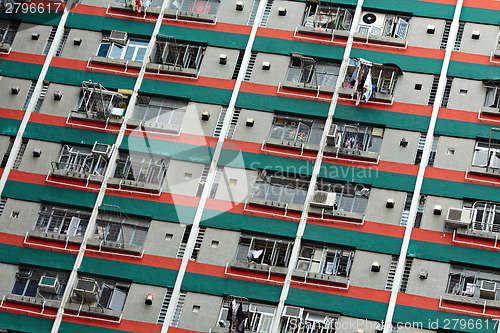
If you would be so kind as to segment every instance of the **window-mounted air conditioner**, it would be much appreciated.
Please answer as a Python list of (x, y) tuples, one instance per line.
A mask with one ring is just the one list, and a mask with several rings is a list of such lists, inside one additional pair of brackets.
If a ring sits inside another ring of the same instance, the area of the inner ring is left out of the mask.
[(99, 291), (99, 287), (97, 283), (94, 279), (86, 278), (79, 278), (76, 285), (73, 290), (74, 294), (75, 294), (81, 298), (88, 301), (96, 301), (98, 298)]
[(480, 293), (480, 298), (491, 299), (495, 299), (497, 283), (496, 282), (483, 280), (482, 282), (481, 280)]
[(283, 316), (296, 318), (300, 318), (302, 316), (303, 308), (296, 307), (290, 306), (285, 306), (283, 313)]
[(342, 135), (339, 129), (339, 126), (335, 124), (333, 124), (329, 134), (327, 134), (327, 145), (330, 146), (339, 147), (341, 142)]
[(362, 18), (359, 24), (358, 32), (365, 32), (376, 35), (380, 35), (384, 26), (385, 14), (374, 13), (370, 12), (362, 12)]
[(38, 287), (41, 292), (45, 292), (49, 293), (58, 294), (60, 289), (60, 284), (57, 278), (57, 277), (42, 276), (39, 282)]
[(446, 223), (448, 226), (457, 227), (467, 227), (471, 221), (471, 215), (472, 211), (467, 209), (450, 208), (448, 211), (446, 219)]
[(113, 42), (124, 44), (126, 44), (127, 40), (127, 32), (113, 30), (110, 35), (109, 38), (110, 41)]
[(336, 193), (329, 192), (323, 191), (315, 191), (315, 192), (311, 201), (311, 206), (313, 206), (325, 208), (333, 208), (336, 203)]
[(96, 155), (100, 155), (104, 156), (108, 158), (111, 154), (112, 150), (112, 146), (107, 144), (103, 144), (96, 142), (95, 142), (93, 147), (92, 149), (92, 153)]

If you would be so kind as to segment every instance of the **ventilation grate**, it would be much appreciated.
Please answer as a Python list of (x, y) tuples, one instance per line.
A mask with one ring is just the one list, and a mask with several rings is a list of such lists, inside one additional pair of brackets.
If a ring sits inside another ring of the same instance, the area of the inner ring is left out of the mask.
[(434, 136), (431, 150), (429, 157), (428, 166), (433, 167), (435, 162), (436, 152), (437, 154), (437, 148), (439, 141), (439, 136)]
[(244, 80), (245, 81), (250, 81), (250, 78), (254, 68), (257, 55), (257, 52), (251, 52), (251, 55), (249, 61), (248, 66), (245, 73)]
[(442, 107), (446, 108), (448, 105), (448, 103), (450, 95), (453, 78), (447, 78), (447, 80), (444, 92), (443, 93), (443, 97), (442, 101), (441, 106)]
[(269, 18), (271, 10), (273, 4), (273, 0), (268, 0), (266, 4), (262, 18), (259, 26), (262, 27), (267, 27), (267, 25)]
[(200, 178), (199, 185), (197, 190), (196, 197), (201, 197), (203, 191), (208, 177), (209, 169), (210, 171), (210, 166), (209, 164), (205, 164)]
[(223, 169), (222, 167), (218, 167), (218, 168), (215, 175), (211, 190), (209, 194), (209, 198), (214, 198), (216, 194), (218, 187), (219, 184), (222, 177)]
[(244, 53), (243, 51), (239, 51), (239, 53), (237, 61), (233, 72), (232, 79), (232, 80), (236, 80), (239, 74), (241, 68), (242, 60), (243, 62)]
[(420, 133), (419, 143), (418, 144), (417, 151), (414, 164), (416, 165), (420, 165), (422, 157), (423, 151), (425, 144), (426, 138), (426, 134), (424, 133)]
[(196, 260), (197, 260), (201, 246), (202, 243), (205, 235), (206, 229), (206, 227), (200, 227), (199, 230), (195, 243), (195, 245), (192, 254), (191, 259)]
[(394, 281), (397, 267), (398, 260), (398, 256), (394, 256), (394, 254), (392, 257), (388, 275), (387, 278), (385, 288), (386, 291), (391, 291), (393, 286)]
[(247, 24), (249, 26), (253, 26), (253, 25), (255, 21), (256, 16), (258, 8), (260, 4), (260, 0), (254, 0), (250, 15)]
[(400, 287), (400, 292), (405, 293), (407, 289), (409, 278), (413, 261), (413, 258), (406, 258), (404, 271), (403, 274)]
[(24, 154), (26, 149), (27, 144), (29, 140), (30, 139), (23, 139), (22, 143), (20, 147), (12, 168), (14, 170), (18, 170)]
[(176, 258), (181, 259), (183, 258), (185, 253), (186, 247), (190, 234), (192, 227), (191, 223), (190, 225), (187, 225), (184, 231), (183, 237), (180, 244), (178, 250)]
[(219, 114), (218, 120), (216, 126), (214, 130), (213, 137), (219, 137), (221, 133), (225, 117), (225, 116), (227, 112), (227, 107), (223, 107), (222, 106), (221, 111)]
[(445, 25), (441, 41), (440, 49), (445, 50), (446, 48), (449, 37), (452, 21), (447, 20), (445, 23)]
[(459, 22), (459, 26), (457, 32), (456, 40), (455, 41), (453, 50), (455, 51), (459, 51), (460, 49), (464, 30), (465, 22)]
[(15, 137), (10, 137), (7, 149), (4, 155), (0, 165), (0, 168), (5, 168), (6, 165), (9, 157), (12, 150), (13, 145), (15, 140)]
[(22, 110), (26, 110), (30, 102), (33, 95), (34, 90), (36, 86), (36, 81), (31, 81), (30, 87), (29, 87), (27, 95), (25, 101), (23, 105)]
[(35, 109), (34, 107), (34, 112), (39, 113), (42, 105), (46, 96), (49, 86), (49, 84), (48, 83), (44, 83), (39, 97), (36, 104)]
[(410, 208), (411, 206), (412, 198), (413, 194), (408, 192), (406, 196), (405, 203), (402, 215), (401, 217), (400, 226), (406, 226), (408, 221)]
[(159, 315), (157, 320), (157, 324), (163, 324), (165, 320), (166, 312), (167, 314), (168, 307), (170, 303), (172, 294), (172, 290), (171, 289), (167, 289), (166, 293), (163, 300)]
[(226, 136), (227, 139), (232, 139), (234, 135), (236, 127), (241, 111), (241, 109), (237, 108), (235, 108), (231, 122)]
[(171, 324), (172, 327), (177, 327), (181, 316), (185, 301), (186, 295), (188, 295), (184, 292), (181, 292), (179, 296), (179, 299), (173, 316)]
[(69, 28), (65, 28), (63, 34), (63, 35), (56, 51), (55, 57), (60, 57), (67, 41), (67, 40), (70, 30)]
[(47, 55), (54, 40), (55, 35), (57, 30), (57, 26), (53, 26), (51, 30), (50, 34), (45, 46), (42, 54), (45, 55)]
[(432, 85), (429, 97), (428, 104), (429, 106), (433, 106), (435, 101), (436, 96), (439, 82), (439, 76), (437, 75), (435, 75), (433, 79)]

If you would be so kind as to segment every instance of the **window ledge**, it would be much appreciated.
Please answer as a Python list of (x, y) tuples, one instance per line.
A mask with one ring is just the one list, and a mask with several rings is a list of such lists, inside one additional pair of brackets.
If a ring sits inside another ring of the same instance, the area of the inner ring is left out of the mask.
[(195, 21), (208, 22), (212, 23), (216, 21), (216, 16), (211, 14), (195, 13), (191, 12), (172, 9), (168, 9), (164, 12), (165, 17), (172, 18), (178, 18), (176, 19)]
[(141, 129), (147, 131), (163, 132), (172, 134), (176, 134), (180, 132), (181, 128), (179, 125), (162, 123), (146, 121), (144, 121), (136, 119), (130, 119), (127, 121), (127, 125), (131, 127), (137, 127), (141, 126)]
[(365, 151), (357, 150), (359, 149), (340, 148), (332, 146), (325, 146), (325, 150), (324, 148), (325, 153), (333, 154), (337, 154), (340, 156), (344, 157), (360, 159), (369, 160), (374, 160), (374, 161), (378, 160), (379, 156), (379, 154), (373, 152)]
[[(394, 96), (386, 93), (377, 92), (373, 92), (372, 97), (371, 95), (370, 101), (373, 100), (382, 102), (387, 103), (391, 103)], [(341, 96), (353, 98), (354, 92), (354, 88), (350, 88), (343, 87), (339, 88), (339, 96)], [(361, 102), (363, 102), (364, 103), (362, 98)]]
[(333, 94), (335, 89), (334, 87), (324, 86), (319, 86), (308, 84), (306, 84), (298, 82), (286, 81), (281, 84), (282, 88), (289, 89), (303, 90), (306, 91), (317, 92), (319, 88), (319, 92), (326, 93), (331, 93)]
[(81, 244), (83, 239), (82, 237), (76, 236), (72, 236), (57, 234), (56, 233), (44, 232), (37, 230), (31, 230), (29, 231), (28, 232), (28, 236), (32, 238), (44, 239), (48, 240), (66, 242), (66, 240), (71, 243), (76, 243)]
[(446, 220), (445, 222), (445, 226), (451, 228), (457, 228), (457, 230), (461, 229), (466, 228), (470, 225), (470, 221), (464, 222), (453, 220)]
[(398, 38), (386, 36), (382, 36), (376, 35), (357, 32), (353, 35), (354, 40), (359, 40), (366, 41), (368, 38), (368, 42), (398, 46), (405, 47), (407, 42), (407, 39)]
[[(136, 13), (140, 13), (141, 12), (134, 11), (132, 7), (125, 4), (117, 3), (112, 3), (111, 5), (110, 3), (110, 8), (115, 10), (119, 10)], [(159, 14), (161, 9), (160, 7), (144, 7), (146, 11), (147, 14)]]
[(95, 175), (85, 175), (84, 173), (74, 172), (76, 171), (60, 170), (53, 170), (51, 174), (53, 176), (81, 180), (87, 180), (87, 178), (89, 182), (100, 183), (102, 183), (104, 178), (103, 176)]
[(123, 118), (118, 116), (110, 115), (107, 117), (99, 117), (95, 114), (88, 115), (87, 113), (74, 110), (72, 110), (70, 116), (71, 119), (84, 120), (92, 121), (111, 124), (116, 125), (121, 125), (123, 121)]
[(269, 138), (265, 140), (265, 144), (271, 146), (275, 146), (287, 148), (300, 149), (304, 148), (304, 150), (314, 151), (318, 151), (319, 149), (319, 145), (317, 144), (297, 142), (297, 141), (284, 140), (272, 138)]
[(91, 62), (96, 64), (111, 65), (136, 69), (141, 69), (142, 65), (142, 62), (122, 59), (115, 59), (106, 57), (98, 56), (92, 56), (90, 59)]
[(45, 305), (43, 299), (38, 297), (30, 297), (10, 294), (6, 296), (6, 300), (12, 302), (26, 304), (41, 306), (44, 305), (45, 307), (52, 308), (56, 308), (56, 309), (60, 307), (61, 302), (57, 300), (45, 300)]
[(328, 282), (346, 286), (348, 285), (349, 278), (345, 277), (318, 273), (301, 271), (301, 270), (294, 269), (292, 273), (292, 276), (297, 277), (306, 278), (309, 280), (315, 280)]
[(160, 64), (148, 63), (146, 67), (147, 70), (156, 72), (163, 73), (178, 75), (184, 76), (195, 77), (198, 75), (198, 71), (195, 69), (189, 68), (185, 68), (177, 66), (164, 65)]
[(496, 116), (500, 115), (500, 110), (499, 108), (483, 107), (481, 109), (481, 113), (489, 115), (496, 115)]
[(67, 303), (64, 309), (66, 310), (78, 312), (81, 314), (87, 314), (116, 319), (119, 319), (121, 315), (121, 312), (109, 309), (104, 309), (101, 307), (94, 306), (90, 306), (87, 304), (82, 305), (76, 302), (74, 303)]
[(287, 268), (281, 267), (271, 266), (270, 266), (266, 264), (260, 264), (252, 262), (247, 262), (235, 260), (232, 260), (229, 266), (232, 268), (234, 268), (253, 271), (264, 272), (266, 273), (269, 272), (269, 268), (271, 267), (271, 273), (283, 275), (287, 275)]
[(500, 177), (500, 169), (489, 167), (485, 167), (471, 166), (470, 171), (470, 173), (474, 174), (478, 174), (482, 175), (491, 176)]
[(5, 51), (5, 53), (9, 52), (10, 48), (11, 50), (11, 45), (7, 43), (0, 43), (0, 52), (4, 53)]
[(118, 242), (108, 241), (104, 241), (100, 239), (96, 239), (92, 238), (87, 240), (87, 244), (94, 247), (100, 247), (106, 249), (122, 251), (128, 252), (136, 254), (141, 254), (143, 250), (144, 249), (140, 246), (131, 244), (123, 244)]
[(475, 297), (470, 297), (451, 294), (444, 294), (442, 297), (443, 300), (449, 302), (467, 305), (475, 305), (483, 307), (486, 302), (486, 307), (496, 309), (500, 309), (500, 301), (484, 299)]
[(342, 219), (357, 221), (362, 221), (364, 217), (364, 214), (360, 214), (343, 211), (335, 210), (328, 208), (315, 207), (311, 205), (309, 211), (314, 214), (321, 215), (325, 217), (341, 218)]
[(457, 230), (457, 234), (459, 235), (472, 237), (476, 238), (480, 238), (494, 240), (498, 238), (499, 234), (499, 233), (487, 231), (478, 230), (470, 228), (465, 229), (463, 228), (458, 228)]
[(330, 37), (334, 35), (334, 30), (330, 29), (326, 28), (328, 29), (319, 28), (324, 30), (325, 31), (315, 30), (318, 28), (304, 26), (300, 26), (298, 27), (297, 28), (297, 32), (303, 34), (317, 35), (320, 36)]
[(151, 184), (143, 182), (138, 181), (126, 180), (119, 178), (111, 178), (108, 180), (108, 184), (111, 185), (120, 186), (124, 188), (128, 188), (144, 190), (150, 192), (160, 192), (162, 186), (157, 184)]
[(285, 209), (285, 206), (288, 204), (287, 210), (292, 211), (297, 211), (301, 212), (303, 209), (303, 204), (286, 203), (284, 202), (269, 200), (259, 198), (249, 197), (248, 199), (248, 203), (250, 204), (269, 207), (283, 209)]

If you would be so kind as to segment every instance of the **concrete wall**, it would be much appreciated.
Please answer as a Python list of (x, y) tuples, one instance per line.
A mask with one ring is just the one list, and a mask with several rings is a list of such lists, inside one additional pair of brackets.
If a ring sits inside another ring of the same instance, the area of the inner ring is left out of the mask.
[[(410, 23), (409, 30), (407, 36), (408, 45), (428, 48), (439, 49), (441, 44), (441, 41), (444, 30), (445, 24), (445, 20), (428, 18), (418, 17), (412, 17)], [(436, 28), (434, 34), (428, 34), (427, 29), (428, 25), (432, 25)]]
[[(239, 50), (225, 49), (224, 48), (210, 47), (210, 46), (206, 48), (205, 52), (200, 68), (200, 75), (206, 77), (210, 77), (231, 80), (239, 54)], [(227, 56), (227, 61), (225, 65), (219, 63), (220, 55), (225, 53)]]
[[(445, 263), (423, 260), (416, 258), (414, 258), (408, 281), (406, 293), (425, 297), (438, 298), (440, 295), (445, 293), (450, 265)], [(422, 270), (428, 271), (428, 279), (420, 279), (419, 275)]]
[[(0, 76), (0, 107), (3, 108), (14, 109), (21, 110), (27, 97), (28, 91), (32, 81), (28, 80), (15, 78), (5, 77)], [(19, 94), (11, 94), (11, 86), (16, 86), (20, 88)]]
[[(34, 173), (40, 174), (47, 175), (51, 168), (51, 163), (58, 160), (61, 152), (62, 146), (60, 143), (55, 143), (31, 139), (29, 140), (24, 154), (19, 167), (19, 171)], [(33, 150), (40, 149), (41, 151), (41, 157), (33, 157)]]
[[(156, 323), (162, 304), (164, 296), (167, 288), (133, 283), (130, 287), (123, 310), (123, 319), (149, 323)], [(149, 293), (153, 293), (155, 297), (152, 305), (145, 305), (145, 296)]]
[(181, 224), (168, 222), (155, 220), (152, 220), (150, 226), (144, 247), (145, 254), (175, 258), (185, 230), (186, 224)]
[[(451, 232), (452, 230), (444, 227), (445, 222), (446, 218), (449, 208), (462, 208), (463, 204), (463, 200), (432, 196), (428, 195), (426, 199), (424, 210), (421, 221), (420, 228), (423, 229), (431, 230), (440, 232), (444, 231)], [(435, 205), (441, 205), (442, 209), (441, 215), (433, 215)]]
[[(490, 56), (491, 54), (496, 48), (498, 41), (499, 26), (481, 24), (466, 22), (464, 28), (462, 40), (460, 48), (460, 52), (477, 54), (481, 55)], [(473, 39), (471, 38), (473, 31), (479, 31), (480, 35), (479, 39)]]
[[(252, 83), (256, 83), (275, 86), (277, 90), (278, 84), (284, 81), (286, 76), (287, 71), (290, 64), (290, 57), (286, 56), (266, 53), (258, 53), (256, 57), (255, 64), (254, 68), (251, 75), (250, 80)], [(270, 62), (270, 70), (262, 70), (262, 62)]]
[[(8, 198), (3, 213), (0, 218), (0, 232), (5, 233), (9, 233), (11, 234), (25, 236), (28, 231), (33, 229), (40, 209), (40, 203), (24, 201)], [(13, 218), (13, 212), (18, 212), (18, 216)]]
[(166, 179), (163, 184), (163, 188), (167, 191), (173, 194), (195, 196), (200, 182), (200, 178), (205, 164), (195, 163), (171, 159), (166, 175)]
[[(393, 256), (389, 255), (358, 250), (357, 250), (352, 264), (349, 279), (352, 286), (384, 290), (389, 270), (392, 257)], [(371, 272), (372, 263), (376, 261), (380, 263), (381, 267), (379, 272)]]
[[(87, 61), (91, 56), (96, 55), (99, 46), (102, 39), (102, 33), (92, 31), (76, 29), (71, 29), (61, 55), (62, 58), (74, 59)], [(74, 45), (74, 39), (82, 39), (81, 45)]]
[(0, 158), (3, 159), (5, 154), (7, 151), (9, 144), (10, 140), (10, 136), (0, 135)]
[(17, 265), (13, 265), (5, 263), (2, 263), (2, 265), (0, 271), (0, 297), (3, 297), (4, 295), (8, 295), (11, 293), (15, 280), (15, 276), (17, 271), (19, 267)]
[[(236, 127), (234, 132), (233, 139), (243, 141), (257, 143), (262, 144), (263, 141), (269, 137), (269, 135), (273, 119), (274, 119), (274, 113), (269, 112), (257, 111), (246, 109), (242, 109), (240, 113)], [(247, 118), (252, 118), (254, 121), (254, 126), (250, 127), (246, 126), (246, 122)]]
[[(222, 303), (222, 298), (220, 297), (203, 294), (188, 292), (185, 301), (179, 322), (178, 327), (201, 332), (209, 332), (210, 329), (216, 326)], [(199, 307), (196, 313), (195, 307)]]
[[(238, 203), (245, 201), (252, 190), (256, 180), (257, 175), (257, 171), (229, 167), (225, 167), (216, 192), (215, 199), (232, 201)], [(236, 158), (242, 158), (241, 156)]]
[[(405, 72), (404, 75), (400, 75), (397, 80), (394, 94), (394, 98), (395, 102), (402, 102), (406, 103), (423, 105), (427, 105), (433, 81), (434, 76), (432, 75), (421, 74), (415, 73)], [(421, 84), (421, 90), (414, 89), (416, 84)]]
[[(50, 34), (52, 27), (44, 25), (37, 25), (26, 23), (21, 23), (12, 44), (12, 51), (33, 54), (42, 54)], [(32, 37), (33, 32), (35, 34), (39, 34), (38, 40), (33, 40)]]
[(224, 266), (229, 262), (235, 258), (237, 248), (240, 236), (239, 232), (230, 231), (208, 228), (205, 230), (205, 235), (201, 245), (197, 260), (199, 262), (216, 265)]
[[(303, 15), (305, 8), (305, 2), (286, 1), (280, 0), (273, 2), (267, 25), (267, 28), (294, 31), (296, 27), (300, 26), (302, 21)], [(285, 16), (279, 16), (278, 11), (280, 7), (286, 8), (287, 12)]]
[[(418, 142), (420, 137), (420, 133), (386, 128), (384, 132), (384, 140), (383, 138), (380, 154), (380, 159), (386, 161), (410, 164), (414, 164), (415, 159), (418, 146)], [(400, 142), (404, 137), (408, 143), (407, 147), (404, 148), (400, 146)]]
[(244, 7), (242, 11), (236, 10), (236, 1), (230, 0), (221, 0), (217, 14), (217, 21), (223, 23), (237, 24), (242, 25), (247, 25), (249, 17), (252, 10), (254, 0), (242, 0)]
[(486, 93), (486, 89), (482, 82), (480, 81), (458, 78), (454, 78), (451, 87), (449, 99), (447, 107), (453, 109), (469, 111), (479, 112), (479, 109), (484, 106), (484, 104)]
[[(219, 105), (196, 103), (192, 102), (188, 104), (186, 109), (186, 113), (183, 120), (182, 133), (184, 133), (211, 137), (217, 124), (218, 117), (221, 110), (221, 106)], [(210, 117), (208, 121), (201, 120), (202, 112), (207, 110), (210, 114)], [(199, 145), (203, 145), (205, 144), (201, 138), (200, 139)]]
[(436, 152), (434, 167), (452, 170), (464, 171), (471, 166), (476, 142), (475, 140), (458, 138), (452, 137), (440, 136)]
[[(63, 117), (67, 117), (72, 110), (75, 110), (80, 100), (81, 88), (79, 87), (51, 83), (48, 88), (46, 96), (40, 109), (40, 113), (54, 115)], [(58, 91), (62, 93), (62, 97), (60, 101), (54, 100), (54, 91)]]
[[(404, 208), (406, 196), (406, 192), (388, 190), (376, 188), (372, 188), (366, 211), (365, 218), (367, 221), (391, 224), (392, 225), (399, 225), (400, 223), (402, 213)], [(394, 199), (394, 208), (386, 208), (386, 203), (388, 198)]]

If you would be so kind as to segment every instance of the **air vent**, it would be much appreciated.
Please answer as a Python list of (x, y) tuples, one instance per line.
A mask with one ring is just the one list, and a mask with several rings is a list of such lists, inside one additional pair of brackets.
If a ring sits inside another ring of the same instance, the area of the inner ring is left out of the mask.
[(336, 193), (327, 192), (323, 191), (316, 191), (313, 197), (311, 202), (311, 206), (314, 206), (326, 208), (333, 208), (336, 203)]
[(471, 220), (471, 210), (460, 209), (454, 208), (450, 208), (447, 215), (446, 221), (446, 225), (450, 227), (467, 227), (469, 224)]
[(113, 42), (125, 44), (127, 40), (127, 32), (113, 30), (110, 35), (109, 40)]
[(371, 13), (368, 13), (364, 15), (362, 19), (364, 23), (368, 24), (372, 24), (376, 22), (377, 20), (377, 18), (375, 14)]

